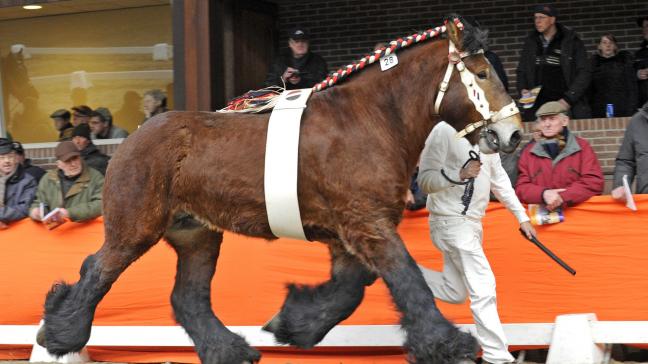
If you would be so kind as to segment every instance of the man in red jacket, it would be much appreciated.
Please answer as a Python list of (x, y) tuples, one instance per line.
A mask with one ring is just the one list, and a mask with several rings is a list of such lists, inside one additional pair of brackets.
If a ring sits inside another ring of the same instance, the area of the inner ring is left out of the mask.
[(544, 103), (536, 113), (538, 126), (541, 134), (538, 140), (530, 143), (523, 149), (518, 163), (519, 175), (515, 188), (520, 201), (524, 203), (545, 204), (550, 211), (562, 206), (566, 207), (575, 205), (586, 200), (592, 196), (601, 194), (604, 186), (604, 180), (599, 162), (593, 150), (587, 141), (570, 133), (567, 127), (570, 118), (566, 115), (567, 111), (558, 101)]

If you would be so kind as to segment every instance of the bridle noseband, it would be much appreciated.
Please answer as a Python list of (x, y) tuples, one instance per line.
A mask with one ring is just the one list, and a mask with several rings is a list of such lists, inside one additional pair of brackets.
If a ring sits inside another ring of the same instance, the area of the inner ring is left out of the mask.
[(466, 88), (468, 96), (475, 106), (478, 112), (482, 115), (483, 119), (469, 124), (455, 135), (458, 139), (472, 132), (481, 127), (510, 117), (520, 112), (514, 101), (506, 105), (496, 112), (490, 111), (490, 106), (488, 101), (482, 88), (476, 83), (474, 74), (467, 69), (462, 59), (474, 54), (484, 53), (482, 49), (475, 52), (458, 52), (453, 42), (449, 39), (449, 61), (447, 69), (438, 91), (434, 107), (435, 112), (438, 116), (442, 99), (448, 88), (453, 69), (456, 68), (460, 75), (462, 82)]

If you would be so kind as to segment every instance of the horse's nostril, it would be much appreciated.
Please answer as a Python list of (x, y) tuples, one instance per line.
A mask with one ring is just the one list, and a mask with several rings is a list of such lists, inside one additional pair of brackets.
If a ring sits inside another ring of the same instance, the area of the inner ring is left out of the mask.
[(516, 131), (514, 132), (513, 132), (509, 140), (509, 145), (514, 149), (518, 146), (521, 141), (522, 137), (520, 131)]

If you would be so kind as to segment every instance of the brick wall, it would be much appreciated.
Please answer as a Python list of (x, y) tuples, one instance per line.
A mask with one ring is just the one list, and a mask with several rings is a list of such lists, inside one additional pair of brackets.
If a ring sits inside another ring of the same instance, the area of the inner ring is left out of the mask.
[[(279, 8), (278, 24), (281, 36), (280, 44), (285, 46), (289, 29), (297, 24), (308, 29), (312, 32), (312, 49), (327, 60), (331, 69), (345, 65), (363, 56), (378, 42), (390, 40), (441, 24), (443, 15), (452, 12), (472, 16), (479, 20), (485, 28), (489, 29), (491, 49), (499, 55), (506, 69), (512, 93), (515, 92), (515, 73), (522, 41), (533, 28), (531, 9), (538, 1), (521, 2), (504, 0), (490, 1), (471, 1), (459, 0), (443, 2), (424, 1), (362, 0), (321, 1), (305, 0), (295, 1), (277, 0)], [(604, 0), (574, 1), (558, 1), (554, 3), (559, 12), (558, 21), (575, 30), (581, 37), (590, 53), (594, 52), (599, 35), (609, 31), (616, 35), (621, 49), (636, 50), (641, 40), (641, 32), (634, 19), (641, 15), (648, 15), (648, 1), (642, 0), (614, 1)]]

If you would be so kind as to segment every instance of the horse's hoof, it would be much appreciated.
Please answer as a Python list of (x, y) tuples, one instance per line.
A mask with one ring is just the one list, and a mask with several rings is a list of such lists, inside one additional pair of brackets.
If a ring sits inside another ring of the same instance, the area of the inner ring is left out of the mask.
[(44, 325), (40, 327), (37, 333), (36, 340), (37, 344), (41, 346), (42, 347), (46, 347), (45, 331), (45, 327)]
[(274, 334), (279, 329), (280, 321), (279, 317), (280, 313), (281, 312), (278, 312), (267, 322), (262, 326), (262, 330), (269, 332)]

